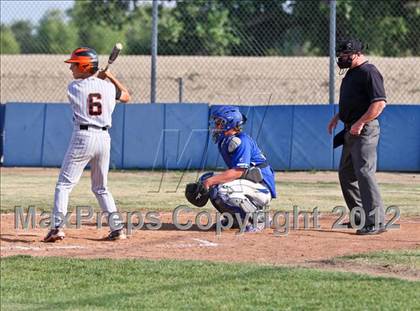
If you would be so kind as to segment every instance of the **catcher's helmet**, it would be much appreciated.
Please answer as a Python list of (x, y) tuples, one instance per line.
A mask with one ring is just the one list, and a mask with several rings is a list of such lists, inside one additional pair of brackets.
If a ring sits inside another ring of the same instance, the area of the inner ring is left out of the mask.
[(210, 125), (210, 130), (212, 134), (214, 142), (218, 142), (223, 135), (224, 132), (229, 130), (235, 128), (241, 129), (241, 127), (246, 121), (246, 117), (240, 112), (238, 107), (232, 106), (223, 106), (216, 109), (212, 112), (210, 119), (211, 124)]
[(97, 54), (95, 50), (87, 47), (80, 47), (73, 51), (70, 58), (64, 62), (69, 63), (77, 63), (80, 71), (83, 72), (91, 73), (95, 73), (98, 69), (98, 58)]

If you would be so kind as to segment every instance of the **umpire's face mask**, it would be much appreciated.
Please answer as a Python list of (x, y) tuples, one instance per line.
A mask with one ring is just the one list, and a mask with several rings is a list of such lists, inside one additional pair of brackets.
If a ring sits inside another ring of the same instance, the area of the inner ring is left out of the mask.
[(352, 64), (354, 58), (352, 56), (355, 54), (351, 53), (340, 53), (337, 60), (337, 64), (340, 69), (343, 69), (350, 68)]

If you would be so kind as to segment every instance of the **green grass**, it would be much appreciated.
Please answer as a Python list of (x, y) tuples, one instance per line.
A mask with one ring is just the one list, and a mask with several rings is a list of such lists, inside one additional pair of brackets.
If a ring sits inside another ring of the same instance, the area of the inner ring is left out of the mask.
[[(185, 184), (197, 179), (198, 172), (189, 172), (185, 173), (177, 171), (166, 172), (134, 171), (118, 171), (112, 170), (109, 175), (109, 186), (118, 206), (122, 211), (139, 210), (172, 210), (179, 205), (187, 203), (184, 194)], [(39, 210), (51, 210), (53, 205), (55, 184), (59, 173), (59, 169), (3, 169), (1, 173), (1, 212), (8, 212), (13, 211), (15, 206), (27, 207), (32, 204)], [(278, 198), (271, 203), (271, 208), (275, 210), (292, 210), (295, 205), (302, 210), (311, 210), (317, 207), (323, 212), (331, 212), (334, 206), (345, 205), (337, 178), (332, 181), (324, 180), (324, 174), (315, 172), (307, 174), (313, 179), (308, 181), (293, 180), (293, 173), (279, 172), (276, 175)], [(420, 215), (420, 188), (414, 183), (390, 183), (380, 183), (381, 191), (385, 206), (395, 205), (399, 206), (402, 215)], [(97, 202), (90, 189), (90, 171), (85, 171), (81, 180), (71, 193), (70, 200), (70, 209), (80, 205), (97, 207)]]
[(420, 271), (420, 248), (416, 249), (410, 250), (385, 251), (362, 254), (357, 254), (346, 256), (340, 257), (333, 260), (337, 261), (348, 262), (371, 266), (386, 266), (392, 268), (402, 268), (412, 270), (416, 270)]
[(95, 260), (66, 259), (62, 258), (38, 258), (26, 256), (18, 256), (1, 259), (1, 310), (25, 310), (411, 310), (419, 307), (420, 299), (420, 283), (391, 278), (373, 277), (348, 273), (328, 272), (299, 268), (289, 268), (250, 264), (234, 264), (184, 261), (112, 260), (105, 259)]

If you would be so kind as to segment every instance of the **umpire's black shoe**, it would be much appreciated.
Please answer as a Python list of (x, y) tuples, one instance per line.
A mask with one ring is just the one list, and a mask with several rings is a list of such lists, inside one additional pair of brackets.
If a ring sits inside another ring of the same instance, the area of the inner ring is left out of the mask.
[(366, 226), (361, 229), (357, 230), (356, 233), (358, 235), (374, 235), (383, 233), (387, 231), (385, 227), (381, 224), (377, 227), (373, 226), (375, 225), (370, 225)]
[[(342, 224), (342, 225), (348, 227), (346, 228), (352, 229), (353, 227), (351, 224), (351, 222), (345, 222), (343, 223)], [(355, 226), (357, 226), (361, 223), (359, 222), (357, 222), (356, 221)]]
[[(356, 212), (353, 217), (354, 223), (355, 226), (359, 226), (361, 221), (360, 213), (358, 212)], [(342, 225), (346, 226), (347, 228), (351, 229), (354, 227), (352, 226), (350, 221), (343, 223)]]

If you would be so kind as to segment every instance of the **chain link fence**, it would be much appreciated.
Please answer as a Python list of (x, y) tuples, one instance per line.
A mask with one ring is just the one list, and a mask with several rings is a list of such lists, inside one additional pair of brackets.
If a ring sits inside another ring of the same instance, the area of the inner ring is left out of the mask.
[[(300, 0), (215, 0), (197, 1), (160, 1), (158, 30), (157, 101), (162, 103), (181, 102), (197, 102), (219, 104), (328, 104), (329, 70), (329, 0), (304, 1)], [(40, 1), (5, 1), (1, 0), (1, 102), (15, 101), (34, 102), (67, 102), (66, 87), (72, 75), (64, 60), (77, 46), (90, 46), (98, 51), (103, 67), (114, 44), (120, 41), (124, 46), (123, 52), (110, 69), (132, 90), (134, 102), (146, 103), (150, 101), (151, 62), (150, 55), (152, 10), (151, 1), (126, 0)], [(370, 45), (367, 51), (369, 60), (377, 66), (384, 76), (389, 103), (420, 104), (420, 86), (416, 77), (420, 77), (420, 1), (398, 0), (369, 1), (365, 0), (337, 0), (337, 38), (355, 36)], [(340, 81), (337, 70), (335, 93), (337, 102)]]

